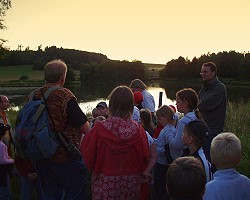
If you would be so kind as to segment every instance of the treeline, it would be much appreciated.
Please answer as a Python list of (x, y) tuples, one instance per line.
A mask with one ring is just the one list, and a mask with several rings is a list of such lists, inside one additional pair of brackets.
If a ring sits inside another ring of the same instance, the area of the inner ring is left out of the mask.
[(160, 78), (163, 79), (169, 78), (188, 79), (193, 78), (200, 77), (200, 73), (201, 65), (205, 62), (211, 61), (216, 63), (218, 70), (218, 76), (225, 78), (238, 78), (248, 80), (250, 80), (250, 53), (240, 53), (233, 51), (228, 52), (224, 51), (216, 54), (212, 53), (205, 54), (198, 58), (194, 57), (191, 61), (182, 57), (177, 58), (179, 59), (174, 59), (168, 62), (165, 67), (160, 73)]
[(144, 79), (145, 69), (145, 68), (144, 64), (140, 61), (135, 61), (131, 62), (127, 61), (115, 61), (107, 60), (109, 61), (104, 61), (100, 63), (92, 63), (83, 65), (81, 69), (80, 76), (81, 83), (85, 82), (96, 81), (110, 80), (115, 81), (125, 81), (135, 79), (135, 78)]
[(13, 65), (33, 65), (33, 70), (38, 70), (43, 69), (44, 65), (49, 61), (53, 59), (61, 59), (66, 63), (73, 68), (79, 68), (81, 65), (94, 62), (99, 63), (103, 61), (108, 60), (107, 56), (99, 53), (95, 53), (83, 51), (72, 49), (68, 49), (58, 48), (55, 46), (50, 47), (46, 47), (43, 51), (40, 46), (37, 51), (29, 50), (29, 48), (27, 48), (23, 51), (19, 50), (9, 50), (2, 48), (1, 47), (0, 56), (0, 65), (10, 66)]

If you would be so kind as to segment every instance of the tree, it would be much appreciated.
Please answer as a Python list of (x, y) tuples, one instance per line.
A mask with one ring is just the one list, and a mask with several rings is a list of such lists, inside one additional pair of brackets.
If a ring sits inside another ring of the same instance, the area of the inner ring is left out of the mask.
[(4, 25), (4, 21), (3, 17), (6, 15), (6, 11), (11, 8), (11, 0), (0, 0), (0, 29), (3, 29), (7, 27)]

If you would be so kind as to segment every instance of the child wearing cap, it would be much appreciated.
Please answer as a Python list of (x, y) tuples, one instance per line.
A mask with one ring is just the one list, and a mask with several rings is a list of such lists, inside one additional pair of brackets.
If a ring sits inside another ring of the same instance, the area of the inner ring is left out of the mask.
[(187, 148), (183, 150), (183, 156), (192, 156), (199, 159), (201, 162), (205, 170), (206, 176), (206, 181), (208, 182), (212, 179), (211, 166), (211, 165), (207, 160), (203, 151), (202, 147), (204, 144), (209, 131), (209, 129), (205, 122), (201, 120), (194, 120), (187, 123), (186, 123), (184, 127), (184, 131), (182, 137), (183, 144), (187, 146)]
[(212, 200), (216, 199), (225, 200), (250, 200), (250, 179), (236, 171), (236, 167), (240, 162), (242, 149), (241, 151), (241, 143), (239, 139), (235, 134), (231, 133), (221, 133), (215, 137), (212, 141), (210, 155), (211, 153), (211, 159), (212, 163), (216, 165), (217, 170), (214, 174), (214, 179), (206, 184), (206, 190), (204, 200)]
[(11, 193), (10, 186), (9, 173), (12, 171), (13, 167), (14, 160), (8, 155), (7, 147), (2, 141), (4, 136), (7, 131), (9, 131), (10, 127), (5, 125), (2, 123), (0, 123), (0, 199), (11, 199)]
[(103, 102), (99, 102), (96, 107), (98, 111), (98, 115), (101, 116), (105, 116), (103, 117), (108, 118), (108, 108), (107, 103), (102, 101)]

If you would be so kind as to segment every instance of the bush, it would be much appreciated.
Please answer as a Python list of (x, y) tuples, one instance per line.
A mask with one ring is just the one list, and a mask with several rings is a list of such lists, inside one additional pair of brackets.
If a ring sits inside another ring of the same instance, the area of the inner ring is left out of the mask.
[(22, 76), (18, 79), (21, 81), (25, 81), (29, 80), (29, 76), (25, 75)]

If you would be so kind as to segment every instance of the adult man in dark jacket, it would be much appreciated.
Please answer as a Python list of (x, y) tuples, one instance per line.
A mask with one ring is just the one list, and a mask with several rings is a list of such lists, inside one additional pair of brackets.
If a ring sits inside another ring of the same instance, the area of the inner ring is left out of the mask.
[(204, 120), (207, 124), (210, 130), (208, 137), (203, 148), (206, 156), (209, 161), (211, 161), (210, 156), (210, 148), (212, 140), (214, 137), (223, 131), (226, 114), (227, 94), (226, 87), (222, 82), (218, 80), (217, 73), (217, 66), (212, 62), (208, 62), (203, 64), (201, 70), (201, 74), (204, 84), (200, 91), (198, 95), (199, 99), (198, 107), (202, 115)]

